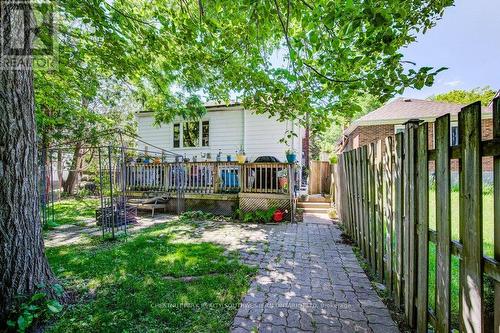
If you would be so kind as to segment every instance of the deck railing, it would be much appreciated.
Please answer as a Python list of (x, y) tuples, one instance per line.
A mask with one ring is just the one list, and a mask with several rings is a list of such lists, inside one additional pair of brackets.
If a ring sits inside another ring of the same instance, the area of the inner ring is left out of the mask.
[(174, 192), (181, 188), (186, 193), (236, 193), (240, 192), (261, 193), (274, 193), (289, 194), (288, 163), (253, 163), (239, 164), (235, 162), (184, 162), (182, 163), (159, 163), (155, 164), (131, 163), (127, 165), (126, 178), (127, 190), (142, 192), (152, 191), (163, 192)]

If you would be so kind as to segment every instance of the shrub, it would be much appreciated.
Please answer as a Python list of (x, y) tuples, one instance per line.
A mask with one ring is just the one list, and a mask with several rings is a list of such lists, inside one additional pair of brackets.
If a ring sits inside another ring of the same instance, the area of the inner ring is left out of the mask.
[(337, 212), (335, 208), (330, 208), (328, 211), (328, 215), (330, 219), (336, 219), (337, 217)]

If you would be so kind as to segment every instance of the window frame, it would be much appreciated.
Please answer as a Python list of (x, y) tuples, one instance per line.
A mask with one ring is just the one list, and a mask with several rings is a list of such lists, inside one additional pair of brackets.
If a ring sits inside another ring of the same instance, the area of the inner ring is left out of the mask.
[[(189, 120), (174, 122), (172, 125), (172, 149), (199, 149), (210, 148), (210, 125), (211, 121), (208, 119), (201, 119), (199, 120)], [(195, 123), (198, 122), (198, 142), (196, 146), (186, 147), (184, 145), (184, 123)], [(208, 145), (203, 146), (203, 124), (208, 122)], [(179, 126), (179, 147), (175, 147), (175, 141), (174, 130), (175, 126)]]
[(403, 124), (396, 124), (398, 125), (394, 125), (394, 134), (396, 134), (402, 131), (403, 133), (405, 129), (405, 125)]
[[(450, 121), (450, 139), (449, 137), (450, 142), (450, 146), (456, 146), (460, 144), (459, 139), (459, 134), (458, 121)], [(453, 129), (456, 128), (456, 143), (453, 142)]]

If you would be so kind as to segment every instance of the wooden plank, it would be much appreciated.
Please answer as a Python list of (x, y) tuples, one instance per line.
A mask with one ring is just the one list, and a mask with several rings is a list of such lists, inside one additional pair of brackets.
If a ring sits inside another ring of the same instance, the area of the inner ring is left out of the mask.
[(450, 175), (450, 158), (449, 154), (450, 150), (450, 114), (437, 118), (435, 125), (436, 149), (436, 159), (435, 163), (436, 173), (436, 225), (437, 245), (436, 249), (437, 253), (436, 282), (436, 316), (437, 320), (435, 328), (437, 332), (450, 332), (450, 309), (451, 305), (450, 298), (451, 270), (451, 203), (450, 184), (451, 180)]
[[(494, 206), (494, 259), (498, 262), (500, 262), (500, 204), (498, 204), (500, 200), (500, 156), (494, 156), (494, 202), (497, 202)], [(500, 141), (500, 98), (498, 97), (493, 100), (493, 138)], [(500, 333), (500, 283), (497, 279), (495, 283), (495, 294), (494, 309), (496, 309), (494, 317), (494, 333)], [(496, 145), (500, 148), (500, 143)]]
[(361, 167), (361, 156), (360, 158), (361, 149), (357, 148), (355, 151), (355, 158), (356, 164), (355, 168), (356, 184), (356, 214), (357, 236), (357, 243), (363, 254), (364, 252), (362, 237), (363, 232), (362, 225), (362, 194), (361, 188), (362, 190)]
[(410, 121), (405, 124), (405, 153), (404, 157), (405, 185), (405, 207), (404, 230), (405, 238), (404, 242), (405, 246), (404, 251), (404, 265), (405, 277), (404, 281), (405, 291), (405, 313), (408, 325), (412, 328), (416, 327), (416, 311), (415, 307), (417, 276), (416, 272), (417, 266), (418, 238), (417, 235), (417, 206), (418, 195), (416, 191), (416, 182), (417, 178), (416, 167), (416, 134), (419, 121)]
[(376, 243), (375, 212), (375, 202), (376, 204), (375, 192), (375, 144), (371, 143), (369, 147), (368, 154), (368, 174), (369, 196), (368, 200), (369, 202), (368, 206), (369, 211), (368, 232), (368, 238), (370, 257), (370, 262), (372, 271), (375, 271), (376, 267), (376, 252), (375, 247)]
[(393, 258), (393, 217), (394, 219), (393, 210), (393, 142), (392, 137), (387, 137), (385, 141), (384, 166), (383, 173), (384, 178), (385, 196), (384, 208), (385, 216), (385, 240), (384, 255), (385, 265), (385, 276), (388, 293), (392, 295), (393, 276), (392, 272)]
[(347, 208), (348, 210), (346, 215), (348, 216), (346, 229), (348, 234), (352, 237), (352, 186), (351, 182), (350, 159), (350, 151), (343, 153), (344, 159), (345, 169), (345, 173), (347, 188), (347, 203), (348, 207)]
[(462, 186), (460, 190), (460, 222), (462, 226), (461, 240), (463, 245), (462, 272), (460, 288), (461, 292), (461, 316), (462, 330), (468, 332), (480, 332), (484, 331), (482, 288), (482, 258), (483, 254), (482, 231), (482, 162), (480, 153), (481, 137), (481, 104), (478, 102), (463, 108), (459, 115), (459, 131), (462, 154), (460, 171), (462, 175)]
[(351, 208), (350, 213), (351, 217), (350, 222), (351, 232), (351, 236), (354, 241), (356, 232), (355, 223), (355, 189), (354, 184), (355, 186), (354, 179), (354, 151), (350, 151), (348, 155), (349, 159), (349, 172), (348, 172), (350, 180), (350, 188)]
[(428, 256), (429, 243), (428, 239), (429, 221), (429, 197), (428, 157), (427, 153), (428, 147), (428, 122), (419, 126), (417, 136), (418, 136), (417, 149), (417, 189), (419, 198), (418, 203), (418, 233), (419, 247), (417, 276), (417, 288), (418, 292), (417, 301), (417, 332), (426, 333), (428, 329)]
[(362, 214), (363, 236), (363, 240), (364, 256), (368, 261), (369, 255), (369, 248), (368, 237), (369, 233), (368, 222), (369, 215), (368, 204), (368, 191), (369, 193), (368, 184), (368, 175), (367, 152), (367, 146), (363, 146), (361, 149), (362, 171), (362, 191), (363, 201)]
[(375, 183), (376, 195), (376, 219), (375, 217), (376, 225), (376, 261), (377, 273), (379, 278), (381, 282), (383, 282), (384, 272), (384, 265), (383, 258), (384, 254), (383, 247), (383, 240), (384, 236), (383, 227), (383, 215), (384, 211), (383, 206), (383, 186), (382, 163), (382, 141), (378, 140), (376, 144), (375, 174), (375, 178), (376, 184)]

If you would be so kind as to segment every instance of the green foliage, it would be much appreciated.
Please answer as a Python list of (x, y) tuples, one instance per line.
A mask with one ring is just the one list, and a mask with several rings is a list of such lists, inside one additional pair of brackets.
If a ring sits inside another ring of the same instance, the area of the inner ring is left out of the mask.
[(465, 105), (473, 103), (477, 101), (481, 101), (481, 104), (484, 106), (488, 105), (492, 100), (496, 93), (491, 87), (487, 86), (482, 88), (476, 88), (469, 90), (453, 90), (446, 93), (435, 95), (430, 97), (429, 99), (436, 101), (444, 102), (461, 104)]
[(55, 225), (51, 225), (48, 227), (53, 227), (65, 224), (83, 225), (85, 221), (93, 220), (95, 217), (95, 211), (99, 206), (99, 199), (87, 198), (83, 199), (79, 198), (69, 199), (59, 201), (54, 203), (54, 208), (50, 204), (47, 208), (47, 213), (49, 222), (52, 222), (52, 213), (54, 216)]
[[(18, 332), (25, 332), (38, 320), (45, 320), (62, 311), (63, 307), (58, 300), (49, 298), (49, 295), (45, 292), (46, 288), (43, 284), (38, 286), (38, 291), (33, 294), (30, 298), (20, 304), (18, 310), (11, 313), (10, 318), (6, 323), (9, 328)], [(64, 294), (64, 290), (62, 286), (58, 284), (51, 285), (52, 292), (55, 296), (60, 297)]]
[[(246, 106), (260, 113), (267, 112), (281, 119), (309, 120), (314, 130), (324, 131), (339, 113), (350, 117), (361, 109), (355, 100), (360, 96), (371, 94), (384, 101), (408, 87), (420, 88), (431, 85), (440, 69), (425, 67), (419, 68), (404, 60), (400, 49), (415, 40), (417, 33), (431, 28), (442, 15), (445, 7), (452, 5), (452, 0), (433, 2), (418, 0), (403, 1), (387, 0), (383, 3), (321, 0), (310, 3), (303, 1), (292, 4), (283, 0), (256, 2), (240, 2), (220, 0), (210, 2), (146, 1), (123, 0), (118, 2), (62, 0), (57, 3), (62, 19), (60, 31), (61, 65), (60, 72), (41, 77), (36, 85), (38, 90), (55, 86), (54, 91), (44, 90), (42, 106), (47, 104), (49, 109), (77, 110), (82, 98), (94, 100), (104, 81), (115, 80), (130, 90), (145, 110), (155, 110), (157, 123), (169, 122), (176, 116), (187, 118), (198, 117), (205, 112), (200, 96), (211, 100), (228, 101), (231, 94), (235, 94)], [(283, 54), (284, 61), (271, 67), (270, 58), (273, 53)]]
[(326, 130), (313, 136), (312, 140), (313, 152), (314, 150), (313, 158), (318, 159), (320, 151), (329, 152), (335, 152), (335, 150), (338, 146), (338, 143), (342, 137), (344, 131), (351, 122), (380, 107), (382, 104), (377, 97), (369, 95), (365, 95), (357, 98), (356, 97), (355, 104), (360, 107), (352, 115), (349, 111), (335, 113), (332, 117), (332, 121)]
[(332, 164), (337, 164), (338, 160), (338, 156), (336, 154), (332, 154), (331, 156), (330, 154), (329, 161)]
[(245, 223), (256, 223), (254, 222), (260, 223), (264, 223), (271, 222), (272, 220), (273, 215), (276, 210), (276, 208), (272, 207), (266, 210), (260, 210), (260, 209), (253, 211), (249, 212), (245, 212), (238, 208), (235, 212), (235, 218)]
[(210, 213), (206, 213), (202, 211), (187, 211), (183, 213), (182, 213), (180, 217), (181, 220), (187, 220), (202, 221), (207, 220), (209, 221), (214, 219), (215, 218), (214, 214)]
[(235, 253), (227, 253), (224, 248), (210, 243), (181, 243), (175, 236), (195, 231), (197, 227), (183, 222), (170, 221), (144, 230), (126, 240), (114, 242), (97, 241), (91, 244), (62, 246), (48, 249), (46, 254), (53, 269), (64, 282), (82, 296), (83, 301), (68, 308), (60, 318), (45, 329), (46, 332), (219, 332), (228, 331), (241, 299), (248, 289), (249, 283), (256, 271), (240, 263)]

